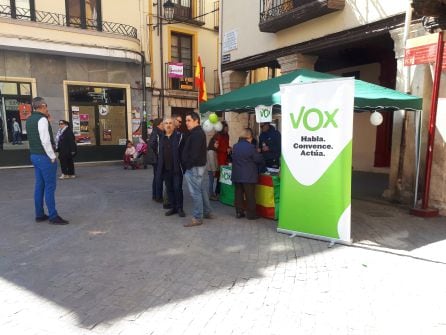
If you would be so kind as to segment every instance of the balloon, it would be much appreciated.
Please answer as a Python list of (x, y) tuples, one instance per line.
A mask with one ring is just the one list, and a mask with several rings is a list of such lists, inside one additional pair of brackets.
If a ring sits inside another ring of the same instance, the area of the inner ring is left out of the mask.
[(214, 124), (214, 129), (218, 132), (222, 130), (223, 128), (223, 126), (222, 122), (218, 121), (218, 122)]
[(215, 124), (219, 121), (218, 118), (217, 114), (213, 113), (212, 112), (209, 116), (209, 119), (210, 123)]
[(214, 125), (208, 120), (206, 120), (203, 124), (203, 126), (202, 127), (205, 132), (209, 132), (213, 130)]
[(378, 126), (383, 123), (383, 118), (382, 114), (376, 111), (370, 115), (370, 121), (373, 126)]

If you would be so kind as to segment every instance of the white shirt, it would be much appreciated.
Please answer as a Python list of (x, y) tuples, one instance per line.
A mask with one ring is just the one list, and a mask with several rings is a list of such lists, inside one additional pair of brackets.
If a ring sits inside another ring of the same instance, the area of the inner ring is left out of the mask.
[(51, 140), (49, 132), (49, 122), (46, 117), (42, 117), (38, 122), (38, 130), (40, 139), (43, 147), (47, 155), (51, 160), (55, 160), (56, 156), (53, 147), (51, 143)]

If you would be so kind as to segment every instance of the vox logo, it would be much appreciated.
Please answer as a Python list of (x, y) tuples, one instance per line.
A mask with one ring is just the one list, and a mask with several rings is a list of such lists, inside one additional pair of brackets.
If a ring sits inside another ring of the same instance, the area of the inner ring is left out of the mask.
[(271, 112), (271, 110), (267, 108), (263, 109), (261, 109), (260, 112), (261, 118), (266, 118), (270, 116)]
[(316, 131), (322, 128), (326, 128), (330, 126), (338, 128), (335, 118), (337, 113), (339, 109), (337, 108), (332, 112), (326, 111), (322, 112), (322, 111), (316, 108), (306, 109), (303, 105), (296, 117), (295, 113), (290, 113), (291, 122), (294, 129), (299, 128), (302, 124), (305, 129), (309, 131)]

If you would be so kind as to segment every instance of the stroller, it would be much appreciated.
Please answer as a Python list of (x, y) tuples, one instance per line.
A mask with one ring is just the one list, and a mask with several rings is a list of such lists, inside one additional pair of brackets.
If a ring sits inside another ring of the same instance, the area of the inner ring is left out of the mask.
[(148, 151), (148, 146), (146, 142), (141, 138), (139, 138), (139, 142), (136, 146), (136, 156), (134, 159), (133, 163), (136, 168), (140, 168), (142, 165), (144, 169), (147, 169), (147, 165), (146, 158)]

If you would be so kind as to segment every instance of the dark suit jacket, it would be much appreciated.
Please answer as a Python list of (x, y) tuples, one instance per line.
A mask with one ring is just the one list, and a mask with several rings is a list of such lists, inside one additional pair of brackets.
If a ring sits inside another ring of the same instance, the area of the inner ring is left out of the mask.
[(75, 140), (75, 137), (72, 130), (68, 127), (62, 134), (59, 138), (58, 147), (59, 157), (70, 157), (74, 156), (77, 152), (77, 148)]
[(232, 152), (232, 175), (231, 180), (235, 183), (258, 183), (258, 174), (259, 166), (263, 164), (263, 159), (262, 154), (258, 153), (255, 146), (244, 139), (240, 139), (238, 143), (234, 145)]

